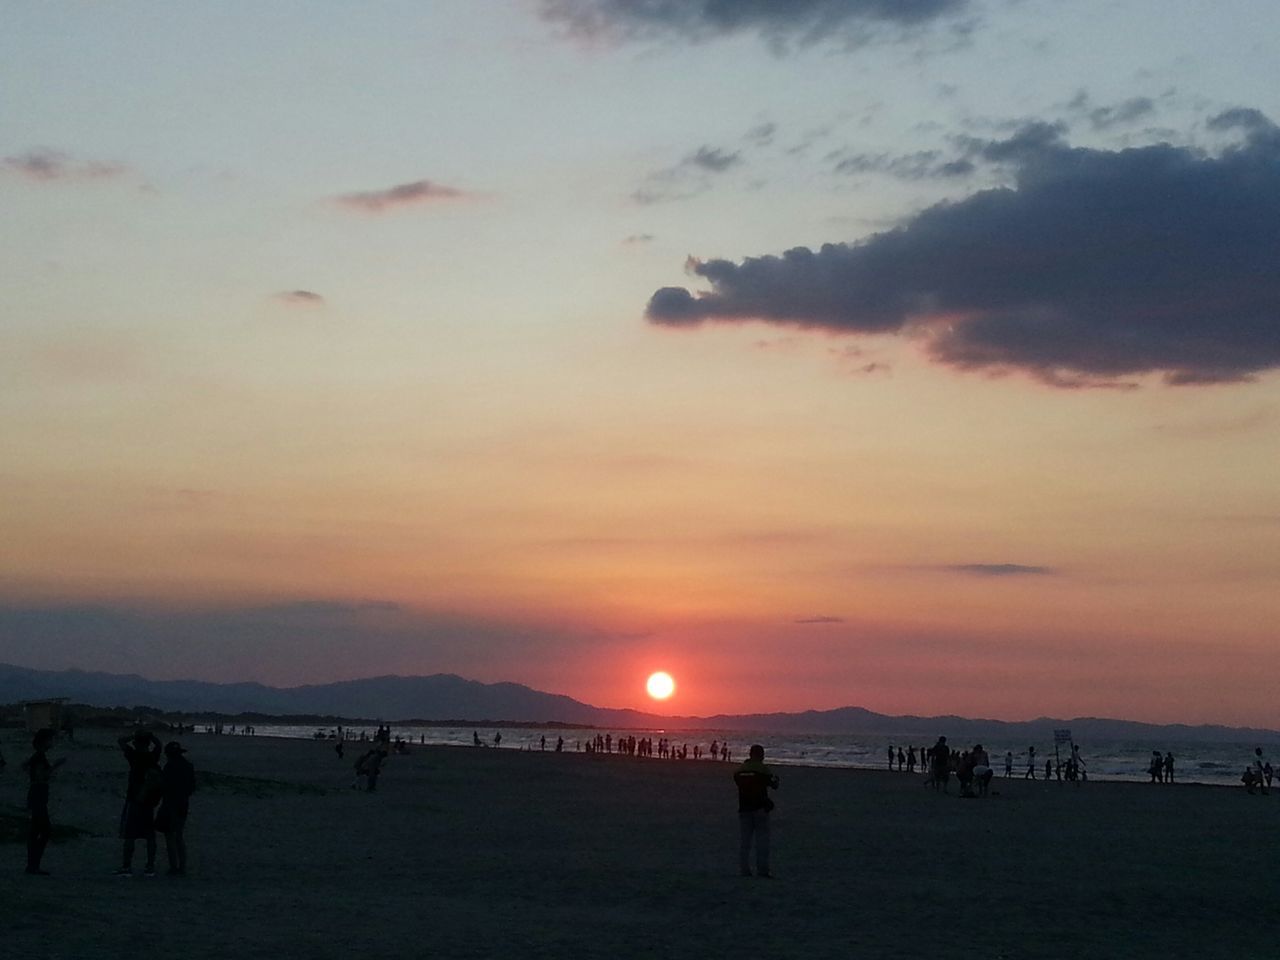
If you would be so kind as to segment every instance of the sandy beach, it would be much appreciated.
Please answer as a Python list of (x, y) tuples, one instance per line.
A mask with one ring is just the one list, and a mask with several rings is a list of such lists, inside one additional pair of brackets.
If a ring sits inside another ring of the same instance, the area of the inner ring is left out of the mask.
[[(116, 831), (126, 768), (109, 732), (87, 730), (51, 752), (67, 759), (52, 788), (52, 821), (89, 834), (53, 843), (44, 859), (51, 877), (24, 876), (22, 844), (3, 845), (9, 867), (0, 872), (0, 927), (7, 958), (130, 958), (150, 954), (192, 958), (571, 957), (645, 958), (758, 957), (902, 957), (924, 952), (999, 958), (1100, 957), (1273, 957), (1279, 884), (1274, 847), (1280, 795), (1248, 796), (1242, 788), (1095, 783), (1079, 786), (998, 779), (986, 801), (936, 795), (914, 775), (783, 766), (773, 823), (774, 880), (739, 878), (736, 863), (737, 821), (731, 764), (428, 746), (388, 760), (377, 794), (351, 790), (353, 743), (341, 763), (326, 742), (190, 734), (183, 739), (202, 780), (188, 823), (191, 875), (180, 879), (161, 876), (131, 878), (112, 877), (121, 850)], [(2, 743), (9, 765), (0, 776), (0, 809), (20, 814), (25, 786), (18, 764), (29, 752), (19, 731), (5, 731)]]

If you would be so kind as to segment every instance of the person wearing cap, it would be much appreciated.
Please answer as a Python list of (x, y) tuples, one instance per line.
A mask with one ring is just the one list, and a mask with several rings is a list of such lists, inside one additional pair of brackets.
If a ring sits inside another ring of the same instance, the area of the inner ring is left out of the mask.
[(160, 785), (161, 805), (155, 819), (155, 828), (164, 834), (169, 865), (168, 876), (180, 876), (186, 873), (187, 857), (184, 830), (189, 810), (189, 798), (196, 788), (194, 768), (184, 755), (186, 751), (177, 741), (171, 741), (164, 746), (165, 765), (161, 773)]
[(779, 778), (764, 764), (764, 747), (756, 743), (750, 747), (748, 759), (735, 772), (733, 777), (738, 790), (740, 834), (740, 871), (743, 876), (751, 876), (750, 851), (754, 839), (756, 854), (756, 875), (765, 878), (771, 877), (769, 866), (770, 844), (769, 814), (775, 805), (767, 792), (780, 786)]
[(126, 797), (120, 820), (120, 835), (123, 840), (122, 865), (116, 872), (116, 876), (132, 876), (132, 860), (136, 839), (146, 840), (147, 856), (145, 870), (147, 876), (155, 876), (156, 841), (154, 823), (154, 805), (158, 801), (159, 761), (161, 750), (159, 740), (140, 726), (131, 737), (122, 736), (117, 741), (129, 765)]

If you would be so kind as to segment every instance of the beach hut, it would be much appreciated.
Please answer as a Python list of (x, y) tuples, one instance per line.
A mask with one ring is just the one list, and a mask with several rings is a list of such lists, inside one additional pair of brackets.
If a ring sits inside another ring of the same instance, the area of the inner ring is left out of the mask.
[(63, 705), (69, 698), (62, 697), (37, 700), (22, 701), (27, 732), (33, 733), (41, 729), (49, 729), (58, 730), (62, 728), (63, 710)]

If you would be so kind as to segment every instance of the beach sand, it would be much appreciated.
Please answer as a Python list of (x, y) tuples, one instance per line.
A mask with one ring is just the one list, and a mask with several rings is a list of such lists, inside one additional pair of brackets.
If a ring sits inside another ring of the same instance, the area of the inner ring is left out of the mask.
[[(450, 747), (415, 747), (408, 756), (390, 756), (375, 794), (350, 789), (356, 743), (339, 762), (329, 742), (189, 734), (183, 738), (196, 769), (209, 778), (191, 802), (189, 876), (167, 878), (161, 839), (158, 877), (133, 876), (114, 878), (121, 849), (115, 834), (126, 770), (111, 733), (86, 730), (50, 754), (69, 758), (52, 786), (52, 820), (92, 835), (53, 843), (44, 858), (51, 877), (26, 877), (21, 843), (0, 845), (0, 954), (7, 958), (350, 958), (522, 958), (907, 957), (923, 954), (993, 958), (1275, 957), (1280, 884), (1275, 862), (1280, 790), (1265, 798), (1227, 787), (1111, 783), (1063, 784), (997, 779), (986, 801), (936, 795), (915, 776), (886, 772), (784, 767), (773, 819), (773, 880), (738, 877), (736, 804), (730, 764)], [(23, 804), (25, 736), (5, 730), (0, 805), (11, 815)]]

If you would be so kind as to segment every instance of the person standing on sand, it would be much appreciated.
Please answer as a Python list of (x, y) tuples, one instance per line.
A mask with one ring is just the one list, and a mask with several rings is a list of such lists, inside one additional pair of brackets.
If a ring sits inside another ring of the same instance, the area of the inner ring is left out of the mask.
[(1005, 759), (1005, 778), (1011, 778), (1013, 769), (1013, 755), (1011, 751), (1007, 751)]
[(1164, 780), (1166, 784), (1172, 784), (1174, 781), (1174, 758), (1171, 752), (1166, 752), (1163, 762)]
[(183, 757), (186, 751), (178, 742), (174, 741), (165, 745), (164, 752), (166, 760), (160, 779), (161, 805), (155, 819), (155, 828), (165, 835), (167, 857), (169, 864), (168, 876), (186, 875), (187, 858), (184, 831), (189, 811), (189, 798), (196, 788), (194, 767)]
[(1024, 779), (1030, 778), (1036, 780), (1035, 769), (1036, 765), (1035, 754), (1035, 747), (1030, 745), (1028, 753), (1028, 765), (1026, 773), (1024, 775)]
[(32, 740), (33, 753), (21, 766), (28, 776), (29, 782), (27, 805), (29, 817), (27, 847), (27, 863), (25, 872), (29, 875), (47, 876), (48, 872), (41, 868), (42, 856), (51, 836), (51, 824), (48, 810), (49, 784), (55, 770), (66, 761), (63, 757), (51, 764), (47, 757), (47, 751), (53, 743), (54, 733), (52, 729), (45, 728), (37, 731)]
[(122, 736), (117, 741), (129, 765), (126, 796), (120, 819), (120, 836), (123, 841), (122, 866), (116, 872), (116, 876), (131, 876), (135, 840), (142, 839), (146, 841), (146, 856), (145, 875), (155, 876), (156, 839), (153, 818), (154, 807), (159, 798), (159, 761), (161, 746), (157, 738), (139, 726), (132, 737)]
[(945, 736), (940, 736), (934, 747), (929, 750), (931, 781), (935, 791), (940, 788), (945, 792), (949, 792), (948, 788), (950, 775), (950, 751), (947, 745)]
[(779, 778), (764, 764), (764, 747), (756, 743), (750, 747), (748, 760), (732, 775), (738, 790), (740, 834), (740, 872), (742, 876), (751, 876), (750, 851), (754, 839), (756, 854), (756, 875), (763, 878), (771, 878), (769, 867), (770, 839), (769, 813), (775, 805), (767, 793), (769, 789), (777, 789), (780, 784)]

